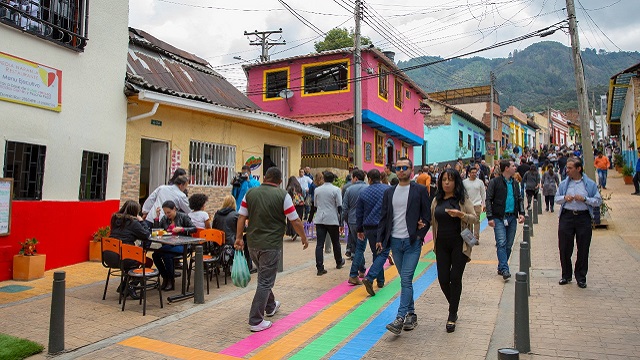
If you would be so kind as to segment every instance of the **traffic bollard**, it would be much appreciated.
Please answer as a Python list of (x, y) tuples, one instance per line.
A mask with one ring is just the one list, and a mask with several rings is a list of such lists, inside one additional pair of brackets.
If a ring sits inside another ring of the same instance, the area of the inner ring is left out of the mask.
[(514, 326), (514, 344), (516, 349), (521, 353), (527, 353), (531, 351), (530, 344), (529, 321), (529, 312), (527, 290), (527, 274), (523, 272), (516, 273), (515, 294)]
[(542, 214), (542, 200), (540, 192), (538, 191), (536, 194), (537, 203), (538, 205), (537, 210), (538, 214)]
[(533, 216), (533, 224), (538, 224), (538, 220), (537, 203), (538, 203), (537, 200), (534, 199), (533, 202), (533, 212), (532, 210)]
[(503, 349), (498, 349), (498, 360), (519, 360), (519, 353), (517, 349), (509, 348), (501, 348)]
[(533, 228), (534, 228), (533, 223), (533, 214), (532, 209), (529, 209), (528, 212), (528, 220), (530, 237), (534, 237), (534, 233)]
[(523, 241), (520, 244), (520, 258), (519, 271), (527, 274), (527, 295), (530, 296), (530, 269), (531, 265), (530, 250), (529, 243)]
[(530, 229), (529, 225), (525, 220), (525, 224), (523, 226), (523, 242), (526, 242), (530, 244)]
[(195, 263), (194, 286), (194, 304), (205, 304), (204, 295), (204, 280), (203, 255), (203, 245), (197, 245), (195, 251)]
[(63, 351), (64, 349), (65, 301), (65, 285), (66, 287), (65, 276), (66, 276), (64, 271), (55, 271), (54, 276), (51, 301), (50, 325), (49, 332), (48, 354), (55, 354)]

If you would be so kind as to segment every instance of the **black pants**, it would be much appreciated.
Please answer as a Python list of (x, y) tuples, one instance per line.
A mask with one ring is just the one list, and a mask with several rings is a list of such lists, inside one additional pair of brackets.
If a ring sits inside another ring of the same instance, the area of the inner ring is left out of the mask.
[(532, 204), (533, 199), (537, 197), (537, 190), (525, 190), (526, 195), (527, 199), (527, 208), (529, 208), (533, 205)]
[(328, 233), (331, 239), (333, 250), (334, 257), (337, 265), (341, 264), (343, 259), (342, 258), (339, 236), (339, 225), (330, 225), (316, 224), (316, 230), (317, 238), (315, 254), (316, 260), (316, 266), (318, 270), (323, 270), (324, 268), (323, 262), (324, 258), (324, 253), (323, 255), (325, 241), (327, 233)]
[(633, 178), (633, 182), (635, 189), (635, 193), (640, 193), (640, 172), (636, 172)]
[(453, 315), (457, 314), (462, 290), (462, 278), (466, 264), (469, 258), (462, 252), (463, 242), (461, 236), (445, 237), (438, 235), (435, 249), (439, 284), (449, 304), (449, 314)]
[(575, 277), (577, 282), (586, 282), (586, 277), (588, 269), (588, 261), (590, 244), (592, 236), (591, 217), (588, 212), (581, 212), (576, 215), (572, 211), (564, 210), (559, 219), (558, 233), (560, 262), (562, 270), (562, 278), (570, 280), (572, 277), (572, 263), (571, 258), (573, 253), (574, 243), (574, 237), (577, 248), (577, 257), (575, 265)]
[(549, 210), (553, 210), (554, 204), (554, 195), (546, 195), (545, 197), (545, 201), (546, 209)]

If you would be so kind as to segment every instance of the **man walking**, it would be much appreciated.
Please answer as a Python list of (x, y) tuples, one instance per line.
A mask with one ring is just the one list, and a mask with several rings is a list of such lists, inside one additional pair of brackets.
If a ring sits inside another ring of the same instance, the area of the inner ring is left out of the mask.
[(485, 186), (484, 182), (477, 178), (478, 170), (477, 166), (469, 169), (468, 178), (463, 181), (463, 185), (471, 202), (472, 202), (477, 218), (473, 225), (474, 236), (479, 240), (480, 238), (480, 214), (484, 211), (486, 194)]
[(274, 316), (280, 307), (281, 303), (275, 299), (272, 289), (275, 282), (286, 226), (286, 219), (288, 219), (301, 239), (303, 249), (307, 249), (308, 244), (303, 225), (297, 214), (290, 195), (278, 186), (282, 183), (282, 172), (276, 167), (271, 167), (266, 172), (263, 184), (258, 187), (250, 189), (242, 200), (237, 225), (236, 240), (234, 245), (235, 249), (242, 251), (244, 247), (243, 234), (246, 219), (250, 220), (246, 233), (251, 259), (257, 265), (258, 275), (258, 283), (251, 307), (249, 317), (250, 331), (257, 332), (265, 330), (272, 326), (272, 322), (264, 319), (264, 314), (268, 317)]
[(636, 163), (635, 169), (635, 173), (633, 179), (633, 183), (635, 188), (635, 192), (631, 194), (634, 195), (640, 195), (640, 147), (638, 150), (638, 159)]
[(559, 282), (560, 285), (565, 285), (572, 281), (572, 265), (571, 260), (574, 244), (574, 236), (577, 247), (577, 257), (575, 265), (575, 277), (579, 288), (587, 288), (586, 278), (588, 267), (589, 248), (592, 236), (591, 220), (594, 212), (599, 210), (602, 200), (595, 182), (583, 174), (583, 166), (580, 158), (569, 158), (566, 167), (567, 178), (560, 183), (555, 198), (555, 202), (561, 205), (558, 229), (559, 249), (562, 277)]
[(608, 170), (610, 166), (609, 159), (603, 155), (601, 151), (598, 151), (597, 156), (594, 160), (594, 165), (597, 170), (599, 185), (602, 189), (606, 189)]
[(377, 243), (379, 251), (390, 246), (394, 262), (400, 276), (401, 284), (400, 303), (395, 320), (386, 326), (387, 330), (397, 335), (403, 330), (413, 330), (417, 324), (417, 317), (415, 313), (413, 295), (413, 278), (420, 256), (424, 238), (430, 226), (431, 214), (427, 190), (424, 186), (411, 182), (412, 164), (411, 160), (402, 156), (396, 163), (395, 169), (399, 184), (385, 191), (382, 202), (378, 232), (378, 238), (381, 243)]
[(343, 267), (346, 262), (342, 256), (339, 239), (339, 234), (341, 225), (342, 199), (341, 190), (331, 183), (335, 180), (335, 175), (329, 171), (323, 171), (324, 184), (318, 187), (314, 191), (314, 202), (317, 209), (315, 215), (314, 222), (316, 226), (316, 230), (317, 238), (315, 254), (317, 271), (317, 275), (320, 276), (327, 273), (324, 267), (323, 262), (324, 258), (323, 251), (326, 235), (329, 234), (333, 248), (335, 262), (337, 270)]
[(353, 285), (361, 285), (358, 275), (364, 275), (365, 268), (364, 253), (366, 246), (366, 242), (357, 239), (357, 203), (360, 195), (368, 186), (364, 181), (365, 175), (364, 171), (359, 169), (354, 169), (352, 175), (353, 183), (345, 192), (343, 200), (342, 210), (344, 215), (344, 220), (348, 225), (349, 237), (353, 237), (353, 248), (351, 252), (353, 259), (348, 282)]
[(516, 166), (513, 160), (501, 160), (499, 165), (500, 167), (501, 175), (491, 180), (488, 187), (486, 197), (486, 214), (488, 221), (488, 225), (494, 229), (496, 244), (498, 263), (498, 274), (503, 276), (504, 281), (511, 277), (509, 269), (508, 262), (511, 252), (517, 229), (517, 223), (524, 223), (524, 208), (522, 198), (518, 189), (517, 182), (512, 178), (516, 171)]

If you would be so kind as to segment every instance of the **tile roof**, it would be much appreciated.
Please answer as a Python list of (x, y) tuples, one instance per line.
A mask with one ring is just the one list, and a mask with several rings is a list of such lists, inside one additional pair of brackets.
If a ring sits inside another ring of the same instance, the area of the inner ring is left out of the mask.
[(337, 123), (353, 118), (354, 114), (350, 112), (343, 112), (345, 113), (322, 114), (318, 114), (299, 116), (293, 116), (292, 118), (301, 122), (305, 124), (311, 125), (315, 125), (331, 123)]

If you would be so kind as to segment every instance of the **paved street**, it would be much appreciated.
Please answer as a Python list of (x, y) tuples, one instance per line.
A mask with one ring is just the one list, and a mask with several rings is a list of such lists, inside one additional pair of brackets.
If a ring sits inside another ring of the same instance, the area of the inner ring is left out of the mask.
[[(425, 244), (415, 279), (416, 309), (419, 327), (396, 337), (383, 327), (395, 318), (400, 283), (394, 266), (386, 268), (387, 285), (373, 297), (368, 297), (364, 288), (347, 286), (348, 266), (337, 271), (330, 255), (325, 262), (328, 274), (316, 277), (312, 240), (309, 249), (302, 251), (300, 242), (285, 241), (285, 271), (278, 275), (274, 292), (282, 307), (273, 318), (274, 326), (265, 332), (253, 334), (248, 330), (247, 317), (255, 286), (255, 274), (247, 289), (236, 288), (230, 283), (215, 289), (215, 281), (204, 305), (196, 305), (189, 300), (159, 307), (157, 293), (150, 293), (145, 318), (137, 302), (129, 301), (125, 312), (120, 311), (113, 281), (104, 302), (102, 296), (106, 272), (99, 263), (84, 263), (63, 268), (67, 275), (65, 352), (56, 359), (108, 359), (113, 358), (162, 359), (280, 359), (358, 359), (496, 359), (498, 348), (513, 347), (514, 278), (506, 282), (496, 275), (496, 261), (493, 233), (484, 220), (480, 246), (475, 248), (463, 278), (463, 291), (456, 331), (446, 334), (447, 303), (438, 286), (431, 240)], [(614, 171), (609, 173), (609, 189), (602, 192), (612, 195), (608, 230), (594, 230), (586, 289), (579, 289), (575, 283), (559, 287), (560, 271), (557, 246), (557, 212), (541, 214), (532, 243), (532, 263), (530, 309), (531, 353), (522, 355), (520, 359), (640, 359), (640, 290), (634, 276), (640, 272), (640, 235), (637, 231), (640, 212), (640, 197), (628, 195), (633, 191)], [(23, 285), (32, 289), (15, 293), (0, 292), (0, 332), (31, 339), (47, 346), (52, 271), (44, 279), (28, 282), (1, 281), (0, 286)], [(512, 274), (518, 270), (520, 228), (511, 262)]]

